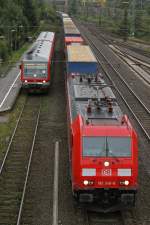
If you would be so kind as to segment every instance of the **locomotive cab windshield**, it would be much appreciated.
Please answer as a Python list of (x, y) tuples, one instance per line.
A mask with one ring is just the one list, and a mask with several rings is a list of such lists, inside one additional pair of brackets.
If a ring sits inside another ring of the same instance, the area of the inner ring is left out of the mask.
[(107, 137), (83, 137), (83, 157), (131, 157), (131, 138), (129, 137), (109, 137), (105, 136)]

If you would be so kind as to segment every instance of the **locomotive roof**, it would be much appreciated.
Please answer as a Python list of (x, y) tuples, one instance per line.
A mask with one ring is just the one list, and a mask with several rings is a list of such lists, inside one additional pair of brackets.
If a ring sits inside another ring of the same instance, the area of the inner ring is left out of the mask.
[[(39, 36), (36, 41), (26, 53), (24, 57), (23, 61), (32, 62), (37, 62), (35, 61), (42, 62), (47, 62), (49, 58), (52, 49), (54, 38), (54, 33), (50, 32), (42, 32)], [(49, 37), (49, 41), (48, 39)]]
[(82, 115), (82, 116), (86, 122), (87, 121), (92, 124), (95, 124), (116, 125), (120, 124), (120, 121), (123, 115), (120, 108), (117, 103), (116, 98), (112, 91), (112, 89), (108, 86), (106, 84), (102, 78), (98, 77), (98, 80), (94, 81), (96, 77), (76, 76), (74, 78), (70, 78), (71, 84), (68, 86), (73, 87), (72, 97), (74, 98), (76, 113)]
[(97, 61), (91, 50), (89, 46), (81, 45), (71, 45), (67, 46), (68, 62), (97, 62)]

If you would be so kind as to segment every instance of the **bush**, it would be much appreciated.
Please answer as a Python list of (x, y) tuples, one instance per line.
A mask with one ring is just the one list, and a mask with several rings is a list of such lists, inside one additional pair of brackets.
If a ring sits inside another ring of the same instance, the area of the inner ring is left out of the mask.
[(4, 60), (3, 61), (7, 60), (9, 54), (8, 53), (8, 49), (7, 42), (4, 40), (0, 40), (0, 59)]

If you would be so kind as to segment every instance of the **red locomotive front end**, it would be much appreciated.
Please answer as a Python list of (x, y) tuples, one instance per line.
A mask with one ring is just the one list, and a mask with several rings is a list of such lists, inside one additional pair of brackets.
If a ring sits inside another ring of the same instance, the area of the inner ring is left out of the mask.
[(110, 125), (103, 126), (87, 125), (85, 126), (81, 117), (79, 117), (74, 123), (72, 127), (73, 129), (72, 156), (72, 188), (74, 196), (80, 203), (90, 207), (97, 205), (99, 209), (111, 211), (123, 208), (129, 208), (135, 206), (135, 198), (137, 190), (137, 176), (138, 170), (137, 153), (137, 136), (126, 116), (119, 124), (110, 126)]
[(82, 75), (74, 76), (70, 75), (67, 80), (68, 102), (68, 112), (70, 136), (70, 165), (71, 171), (72, 191), (75, 198), (79, 203), (91, 209), (102, 211), (114, 211), (124, 209), (129, 209), (135, 205), (137, 187), (138, 163), (138, 157), (137, 136), (127, 116), (124, 116), (110, 87), (108, 87), (100, 75), (94, 76), (88, 76)]

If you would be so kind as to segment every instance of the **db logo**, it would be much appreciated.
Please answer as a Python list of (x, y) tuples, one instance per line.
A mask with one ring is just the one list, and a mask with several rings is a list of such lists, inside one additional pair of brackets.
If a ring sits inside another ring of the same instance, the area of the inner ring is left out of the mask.
[(102, 172), (102, 176), (111, 176), (111, 169), (103, 169)]

